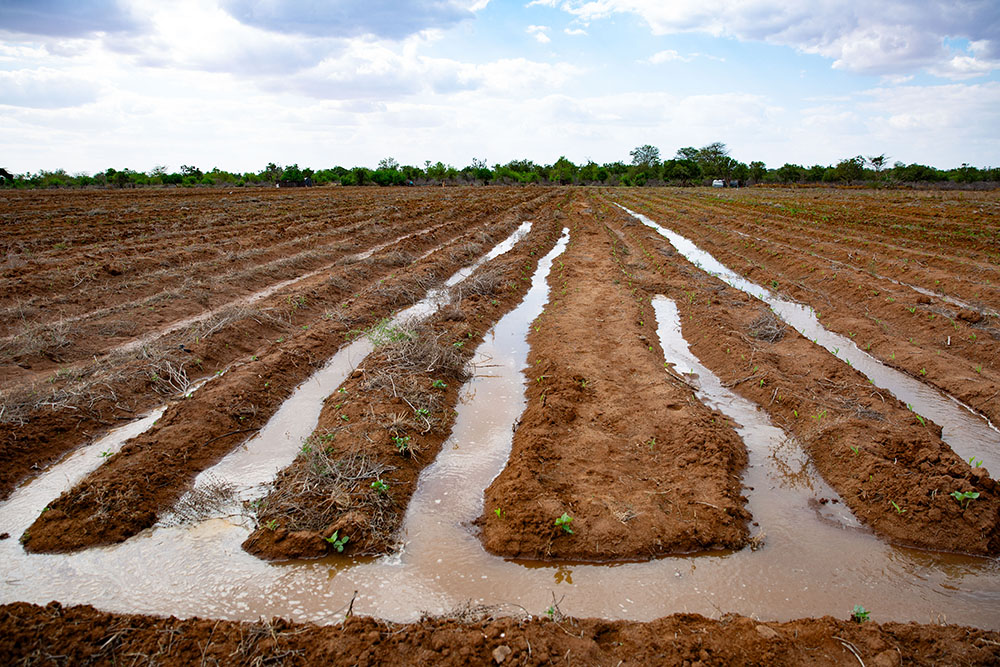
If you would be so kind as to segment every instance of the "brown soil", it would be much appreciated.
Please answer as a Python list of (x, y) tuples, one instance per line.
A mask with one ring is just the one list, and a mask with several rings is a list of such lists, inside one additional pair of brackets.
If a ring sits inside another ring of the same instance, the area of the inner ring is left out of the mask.
[[(629, 274), (631, 258), (624, 256), (620, 238), (603, 227), (583, 201), (576, 201), (569, 209), (570, 243), (549, 274), (550, 301), (543, 314), (531, 325), (526, 409), (516, 430), (508, 465), (486, 491), (484, 513), (478, 520), (486, 550), (500, 555), (519, 558), (602, 561), (646, 559), (664, 554), (739, 548), (748, 540), (746, 501), (741, 495), (740, 473), (746, 464), (746, 449), (724, 416), (709, 410), (695, 400), (687, 383), (666, 372), (647, 295), (637, 293)], [(565, 514), (573, 520), (563, 528), (554, 522)]]
[[(323, 314), (315, 309), (297, 334), (265, 342), (250, 361), (240, 362), (192, 396), (171, 406), (155, 427), (130, 442), (93, 473), (48, 506), (22, 538), (28, 551), (59, 552), (118, 542), (154, 524), (156, 517), (178, 499), (198, 474), (263, 426), (295, 387), (336, 351), (353, 329), (366, 328), (399, 307), (419, 300), (430, 286), (472, 260), (464, 250), (470, 239), (459, 238), (422, 260), (410, 265), (403, 274), (382, 278), (348, 298), (360, 275), (366, 282), (372, 273), (385, 274), (352, 265), (339, 268), (335, 275), (313, 278), (304, 303), (309, 306), (316, 291), (333, 290), (344, 302)], [(501, 223), (491, 211), (471, 225), (474, 230), (485, 221), (499, 237), (510, 233), (538, 204), (513, 208), (501, 215)], [(435, 247), (439, 243), (430, 237), (413, 239), (386, 252), (408, 251), (413, 256)], [(300, 302), (292, 298), (293, 309)]]
[[(692, 239), (726, 265), (759, 284), (778, 287), (785, 295), (818, 311), (826, 328), (849, 337), (879, 360), (943, 390), (1000, 424), (1000, 272), (1000, 202), (996, 193), (978, 193), (972, 201), (955, 203), (942, 221), (923, 193), (892, 194), (872, 200), (856, 196), (849, 207), (832, 207), (836, 192), (802, 192), (793, 197), (782, 191), (754, 190), (726, 199), (696, 193), (642, 194), (614, 198)], [(940, 294), (930, 297), (892, 280), (917, 285)], [(947, 302), (943, 297), (951, 295), (973, 306), (967, 309)], [(795, 214), (760, 213), (775, 208)]]
[[(114, 315), (134, 324), (124, 337), (89, 331), (82, 321), (72, 322), (72, 341), (58, 340), (58, 366), (39, 349), (31, 359), (6, 356), (13, 348), (0, 343), (0, 425), (0, 498), (6, 497), (15, 485), (53, 462), (66, 451), (182, 392), (177, 387), (199, 377), (208, 377), (267, 348), (279, 347), (278, 338), (292, 345), (303, 326), (312, 326), (323, 313), (335, 312), (345, 300), (412, 261), (416, 255), (497, 220), (498, 204), (513, 215), (521, 209), (530, 212), (555, 195), (550, 191), (498, 190), (489, 195), (471, 190), (464, 196), (425, 193), (420, 197), (395, 191), (379, 196), (346, 190), (341, 194), (306, 191), (281, 196), (262, 194), (267, 217), (258, 208), (258, 196), (228, 204), (224, 193), (74, 193), (5, 194), (2, 203), (12, 209), (11, 241), (6, 274), (13, 275), (10, 296), (17, 303), (39, 303), (37, 311), (13, 315), (34, 332), (51, 325), (60, 308), (65, 280), (51, 277), (36, 289), (23, 286), (44, 255), (46, 271), (72, 274), (80, 257), (46, 251), (48, 239), (74, 233), (74, 242), (100, 253), (131, 252), (145, 263), (150, 252), (173, 271), (212, 278), (212, 298), (198, 302), (180, 298), (196, 288), (187, 284), (176, 294), (149, 305), (134, 293), (140, 283), (158, 284), (156, 275), (86, 287), (72, 298), (84, 314), (106, 310), (105, 305), (121, 296)], [(281, 272), (263, 271), (254, 280), (236, 273), (231, 259), (198, 263), (177, 249), (215, 241), (223, 249), (233, 244), (265, 248), (287, 236), (313, 249), (330, 272), (294, 283), (247, 309), (239, 300), (248, 293), (302, 274), (316, 265), (286, 261)], [(86, 208), (96, 195), (104, 210), (110, 211), (115, 224), (95, 232), (83, 224), (67, 225), (58, 215)], [(345, 256), (405, 234), (418, 234), (357, 264), (344, 265)], [(210, 308), (220, 311), (203, 322), (157, 338), (156, 331), (182, 318), (207, 312)], [(341, 241), (337, 251), (321, 251), (318, 238), (329, 226)], [(151, 341), (132, 351), (111, 350), (111, 346), (152, 335)], [(158, 214), (159, 205), (192, 227), (178, 226)], [(265, 225), (246, 223), (262, 215)], [(18, 259), (30, 250), (35, 260)], [(49, 338), (40, 334), (33, 338), (42, 344)]]
[[(892, 542), (936, 550), (991, 555), (1000, 554), (1000, 488), (983, 470), (970, 467), (940, 439), (940, 429), (929, 421), (921, 423), (905, 405), (872, 389), (865, 377), (789, 327), (773, 343), (754, 336), (762, 317), (769, 313), (765, 305), (689, 264), (664, 238), (615, 207), (601, 206), (613, 229), (622, 229), (635, 255), (644, 256), (650, 265), (634, 268), (635, 281), (644, 295), (664, 294), (678, 302), (684, 335), (699, 359), (734, 390), (763, 408), (774, 422), (796, 436), (808, 452), (822, 475), (833, 486), (858, 518)], [(976, 491), (980, 496), (965, 508), (948, 495), (953, 491)]]
[[(452, 429), (466, 362), (491, 326), (521, 301), (538, 260), (554, 244), (559, 230), (550, 213), (545, 220), (535, 220), (531, 232), (512, 250), (484, 264), (474, 274), (454, 288), (454, 303), (419, 325), (413, 337), (383, 343), (325, 403), (317, 429), (293, 464), (279, 474), (269, 495), (256, 506), (257, 527), (244, 544), (244, 549), (264, 559), (321, 557), (335, 549), (329, 539), (335, 532), (339, 538), (349, 537), (343, 552), (356, 555), (389, 553), (396, 547), (396, 535), (421, 470), (433, 461)], [(380, 481), (388, 487), (381, 492), (371, 486)], [(447, 386), (434, 387), (435, 380)]]
[(63, 607), (54, 602), (44, 607), (19, 602), (0, 607), (0, 661), (4, 664), (268, 664), (301, 665), (327, 664), (390, 665), (436, 664), (451, 665), (539, 665), (562, 664), (613, 665), (871, 665), (877, 667), (904, 665), (994, 665), (1000, 663), (1000, 633), (953, 626), (869, 622), (861, 624), (829, 617), (766, 623), (731, 614), (715, 621), (696, 614), (677, 614), (646, 623), (573, 618), (555, 614), (553, 619), (497, 617), (488, 610), (469, 610), (450, 618), (428, 618), (413, 624), (395, 624), (354, 616), (339, 625), (318, 627), (275, 619), (256, 623), (111, 614), (87, 606)]

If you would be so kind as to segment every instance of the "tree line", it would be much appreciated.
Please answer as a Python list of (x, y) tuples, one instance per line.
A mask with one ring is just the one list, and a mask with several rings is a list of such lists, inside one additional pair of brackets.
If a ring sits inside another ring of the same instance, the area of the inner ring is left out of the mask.
[(269, 186), (287, 187), (336, 184), (385, 186), (467, 184), (541, 184), (622, 186), (673, 185), (683, 186), (716, 184), (720, 181), (727, 186), (761, 184), (862, 184), (887, 185), (913, 183), (957, 183), (1000, 182), (1000, 167), (977, 168), (967, 164), (945, 171), (926, 165), (897, 162), (891, 165), (886, 155), (848, 157), (833, 165), (801, 165), (789, 163), (770, 169), (761, 161), (741, 162), (732, 157), (725, 143), (715, 142), (699, 148), (682, 146), (670, 159), (662, 159), (658, 147), (647, 144), (630, 151), (630, 160), (599, 164), (589, 160), (579, 165), (562, 156), (552, 164), (539, 164), (527, 159), (489, 166), (485, 160), (473, 159), (470, 165), (460, 169), (440, 162), (425, 161), (423, 166), (401, 165), (392, 157), (382, 159), (374, 169), (358, 166), (320, 169), (302, 168), (295, 164), (282, 167), (272, 162), (258, 172), (230, 172), (216, 168), (206, 171), (184, 164), (176, 172), (159, 165), (148, 172), (110, 168), (92, 175), (84, 173), (70, 174), (62, 169), (14, 174), (0, 168), (0, 184), (13, 188), (212, 186), (224, 187)]

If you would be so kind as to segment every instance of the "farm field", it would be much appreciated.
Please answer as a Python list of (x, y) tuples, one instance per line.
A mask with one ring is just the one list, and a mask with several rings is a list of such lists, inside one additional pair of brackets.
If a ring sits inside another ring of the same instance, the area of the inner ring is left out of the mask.
[[(4, 251), (0, 296), (0, 555), (6, 570), (0, 589), (0, 655), (12, 662), (72, 655), (74, 661), (271, 661), (444, 662), (664, 661), (893, 664), (1000, 660), (1000, 374), (1000, 194), (846, 189), (452, 188), (87, 192), (3, 192), (0, 196)], [(871, 622), (846, 621), (855, 604), (870, 610)]]

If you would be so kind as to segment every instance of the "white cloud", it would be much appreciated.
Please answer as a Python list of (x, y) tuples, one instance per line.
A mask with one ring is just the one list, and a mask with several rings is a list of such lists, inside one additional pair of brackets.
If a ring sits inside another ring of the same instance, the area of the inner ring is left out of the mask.
[(526, 28), (526, 32), (531, 35), (540, 43), (545, 44), (551, 42), (551, 40), (547, 34), (549, 28), (548, 26), (534, 25), (530, 25)]
[(584, 36), (588, 35), (587, 31), (581, 28), (565, 28), (564, 33), (571, 36)]
[[(639, 15), (657, 35), (687, 32), (698, 32), (783, 45), (831, 59), (835, 68), (878, 74), (903, 73), (926, 68), (937, 68), (941, 71), (976, 76), (996, 68), (996, 60), (1000, 58), (1000, 39), (996, 36), (1000, 23), (1000, 3), (971, 0), (933, 0), (917, 3), (906, 0), (821, 0), (809, 3), (768, 0), (719, 0), (713, 3), (690, 0), (663, 2), (656, 0), (565, 0), (558, 6), (578, 19), (592, 21), (623, 13)], [(944, 45), (945, 38), (966, 38), (976, 45), (976, 63), (949, 63), (953, 56)]]
[(669, 49), (671, 50), (663, 50), (656, 53), (649, 57), (646, 62), (653, 64), (660, 64), (668, 62), (674, 62), (678, 61), (683, 62), (689, 62), (693, 59), (689, 56), (682, 56), (675, 50)]

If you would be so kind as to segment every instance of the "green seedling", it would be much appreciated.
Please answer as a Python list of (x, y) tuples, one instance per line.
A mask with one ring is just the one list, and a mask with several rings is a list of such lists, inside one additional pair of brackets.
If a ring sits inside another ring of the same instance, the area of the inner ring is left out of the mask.
[(975, 372), (977, 373), (981, 373), (982, 371), (982, 366), (981, 364), (977, 364), (974, 368)]
[(447, 387), (447, 384), (441, 380), (437, 379), (432, 382), (432, 387), (438, 389), (443, 389)]
[(977, 468), (981, 467), (983, 465), (983, 461), (973, 456), (969, 458), (969, 462), (970, 466)]
[(926, 376), (927, 373), (925, 368), (921, 368), (921, 372), (920, 370), (921, 375)]
[(418, 408), (416, 411), (417, 414), (421, 416), (425, 417), (429, 415), (429, 410), (426, 408)]
[(410, 448), (410, 436), (393, 436), (392, 439), (397, 449), (401, 453), (406, 453)]
[(555, 520), (554, 525), (559, 526), (565, 533), (573, 534), (574, 531), (569, 527), (573, 520), (567, 513), (563, 513), (560, 517)]
[(339, 531), (335, 531), (331, 536), (323, 538), (326, 542), (332, 545), (338, 553), (342, 553), (346, 544), (349, 540), (349, 536), (338, 537)]
[(112, 456), (112, 452), (107, 450), (100, 452), (100, 456), (103, 458), (107, 458), (111, 456)]
[(342, 387), (337, 390), (338, 392), (339, 393), (344, 394), (348, 393), (348, 390), (346, 388)]
[(371, 488), (381, 495), (385, 495), (388, 490), (388, 486), (382, 479), (377, 479), (371, 483)]
[(855, 622), (860, 624), (865, 622), (869, 620), (870, 612), (860, 605), (855, 605), (852, 611), (851, 620)]
[(979, 492), (970, 491), (966, 492), (952, 491), (949, 495), (954, 498), (959, 502), (963, 509), (966, 509), (971, 501), (976, 499), (980, 496)]
[(266, 529), (273, 531), (277, 530), (278, 526), (278, 521), (275, 519), (270, 519), (265, 525)]
[(854, 455), (857, 455), (859, 452), (859, 447), (857, 446), (849, 446)]
[(906, 512), (907, 510), (903, 508), (902, 508), (894, 501), (890, 501), (890, 503), (899, 515)]
[(496, 518), (502, 519), (504, 515), (504, 513), (502, 509), (498, 507), (493, 510), (494, 514), (498, 517)]

